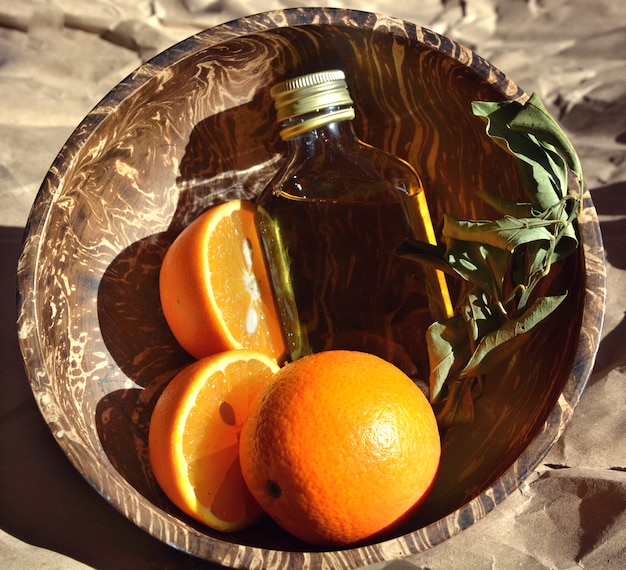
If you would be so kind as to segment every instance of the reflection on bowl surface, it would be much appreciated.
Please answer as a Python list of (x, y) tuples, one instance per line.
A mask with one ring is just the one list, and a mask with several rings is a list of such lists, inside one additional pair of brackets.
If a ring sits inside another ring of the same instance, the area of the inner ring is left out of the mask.
[(343, 68), (356, 99), (356, 129), (362, 139), (407, 159), (422, 173), (435, 226), (440, 225), (444, 212), (465, 219), (494, 218), (495, 212), (475, 197), (475, 190), (488, 189), (509, 198), (522, 198), (522, 189), (513, 160), (486, 136), (482, 122), (471, 114), (471, 100), (525, 100), (526, 94), (488, 62), (450, 40), (409, 23), (364, 12), (313, 8), (279, 11), (248, 17), (205, 31), (164, 52), (115, 88), (84, 120), (60, 152), (46, 178), (31, 212), (18, 272), (20, 341), (33, 391), (47, 423), (73, 464), (111, 504), (155, 537), (202, 558), (241, 568), (257, 563), (279, 566), (353, 567), (424, 550), (472, 524), (514, 490), (541, 460), (569, 420), (590, 372), (600, 334), (604, 299), (604, 269), (601, 242), (593, 205), (587, 196), (579, 228), (583, 247), (553, 270), (546, 289), (569, 290), (568, 300), (540, 333), (497, 376), (487, 377), (472, 426), (449, 430), (444, 436), (442, 464), (436, 486), (423, 510), (401, 531), (384, 542), (342, 551), (317, 553), (268, 522), (241, 534), (223, 535), (195, 523), (175, 509), (155, 484), (147, 456), (147, 433), (151, 411), (162, 388), (191, 358), (179, 347), (166, 326), (158, 301), (158, 271), (166, 248), (187, 223), (211, 205), (233, 198), (255, 198), (276, 169), (282, 149), (268, 88), (286, 77), (330, 67)]

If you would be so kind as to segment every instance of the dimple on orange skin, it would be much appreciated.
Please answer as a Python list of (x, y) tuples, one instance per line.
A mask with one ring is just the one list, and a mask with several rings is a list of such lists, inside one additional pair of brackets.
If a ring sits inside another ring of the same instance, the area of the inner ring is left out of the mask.
[(284, 339), (255, 223), (256, 206), (252, 203), (242, 200), (234, 200), (214, 207), (202, 214), (184, 229), (170, 246), (163, 260), (160, 272), (159, 287), (161, 304), (166, 321), (180, 345), (196, 359), (225, 350), (248, 349), (260, 351), (278, 360), (282, 359), (285, 353)]
[(328, 351), (305, 357), (282, 368), (254, 405), (241, 433), (240, 458), (243, 476), (253, 496), (275, 521), (289, 532), (305, 541), (318, 546), (347, 546), (369, 540), (393, 529), (413, 513), (427, 496), (437, 473), (441, 452), (438, 428), (431, 406), (419, 388), (395, 366), (373, 355), (347, 351)]
[(237, 350), (215, 354), (197, 361), (181, 370), (169, 383), (157, 401), (150, 421), (149, 450), (151, 464), (156, 480), (169, 499), (185, 513), (217, 530), (231, 532), (247, 528), (259, 520), (264, 513), (249, 492), (242, 477), (239, 462), (239, 441), (241, 428), (248, 416), (251, 405), (278, 370), (278, 366), (273, 359), (255, 351)]

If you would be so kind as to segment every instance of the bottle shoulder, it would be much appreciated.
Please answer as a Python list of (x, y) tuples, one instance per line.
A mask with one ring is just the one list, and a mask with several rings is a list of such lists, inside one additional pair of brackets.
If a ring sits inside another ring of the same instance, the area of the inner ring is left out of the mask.
[(422, 187), (419, 175), (408, 163), (396, 156), (358, 140), (336, 145), (323, 145), (319, 152), (308, 152), (312, 149), (298, 149), (297, 145), (292, 146), (282, 166), (270, 182), (267, 192), (297, 199), (304, 199), (348, 201), (362, 200), (381, 201), (415, 195), (421, 191)]

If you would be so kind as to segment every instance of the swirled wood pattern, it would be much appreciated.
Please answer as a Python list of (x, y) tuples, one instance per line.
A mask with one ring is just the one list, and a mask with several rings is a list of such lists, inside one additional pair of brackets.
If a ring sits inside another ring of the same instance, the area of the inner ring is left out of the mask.
[(441, 474), (426, 508), (399, 533), (384, 542), (332, 553), (312, 551), (269, 522), (245, 533), (226, 536), (201, 527), (177, 511), (160, 492), (151, 473), (145, 447), (151, 409), (165, 383), (191, 359), (173, 340), (159, 307), (157, 285), (159, 265), (169, 243), (188, 222), (211, 205), (235, 197), (254, 198), (275, 170), (282, 150), (267, 89), (287, 76), (329, 67), (343, 67), (357, 102), (357, 129), (362, 139), (403, 156), (422, 173), (436, 224), (445, 212), (464, 218), (493, 217), (493, 213), (473, 196), (483, 187), (508, 197), (521, 196), (521, 186), (511, 159), (487, 139), (482, 123), (470, 114), (471, 100), (524, 100), (526, 95), (509, 79), (473, 52), (435, 33), (403, 21), (358, 11), (310, 8), (272, 12), (243, 19), (205, 31), (164, 52), (121, 83), (84, 120), (60, 152), (43, 183), (29, 220), (19, 267), (19, 336), (34, 395), (52, 432), (74, 465), (111, 504), (152, 535), (192, 554), (233, 567), (353, 567), (424, 550), (472, 524), (508, 495), (533, 469), (566, 425), (589, 375), (599, 337), (604, 303), (604, 265), (597, 221), (589, 197), (579, 225), (583, 248), (556, 271), (549, 287), (567, 287), (571, 294), (563, 313), (579, 315), (564, 326), (555, 320), (497, 379), (491, 379), (477, 409), (478, 419), (473, 427), (446, 433)]

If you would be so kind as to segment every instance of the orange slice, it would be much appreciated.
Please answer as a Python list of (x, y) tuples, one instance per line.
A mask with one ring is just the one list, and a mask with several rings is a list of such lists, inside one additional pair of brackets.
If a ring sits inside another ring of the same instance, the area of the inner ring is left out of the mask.
[(253, 203), (241, 200), (233, 200), (216, 206), (202, 214), (183, 230), (170, 246), (162, 262), (159, 285), (161, 304), (167, 323), (181, 346), (196, 358), (227, 350), (240, 349), (256, 350), (277, 359), (284, 358), (285, 344), (268, 272), (255, 224), (256, 207)]
[(217, 354), (198, 360), (180, 371), (166, 387), (157, 402), (150, 421), (149, 440), (149, 454), (154, 475), (161, 488), (174, 504), (190, 516), (216, 530), (230, 532), (246, 528), (258, 520), (264, 513), (248, 490), (242, 476), (239, 461), (239, 440), (241, 428), (247, 418), (252, 403), (278, 370), (278, 366), (274, 360), (260, 353), (246, 350), (237, 350)]

